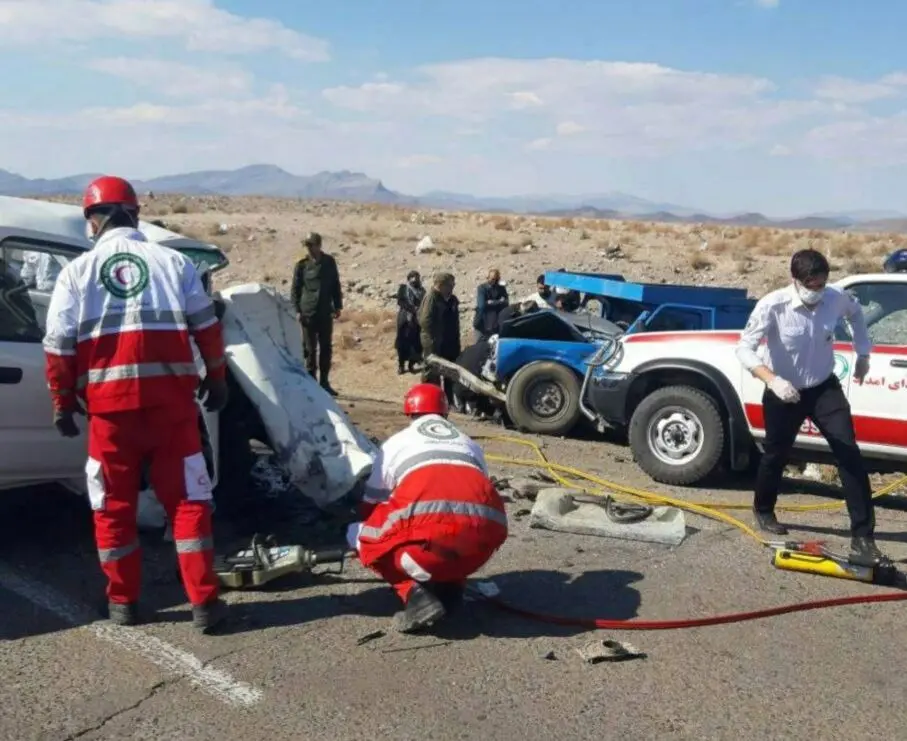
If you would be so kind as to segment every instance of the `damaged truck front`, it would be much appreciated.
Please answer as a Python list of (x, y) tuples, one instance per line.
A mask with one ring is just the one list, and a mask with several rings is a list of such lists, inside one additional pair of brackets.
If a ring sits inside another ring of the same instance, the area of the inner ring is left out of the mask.
[(622, 348), (621, 337), (668, 330), (691, 331), (743, 328), (755, 301), (747, 297), (746, 289), (638, 283), (626, 281), (622, 276), (558, 271), (544, 274), (547, 286), (576, 294), (583, 310), (574, 312), (545, 308), (522, 311), (501, 325), (498, 335), (491, 337), (488, 358), (478, 374), (439, 358), (430, 356), (429, 363), (450, 379), (506, 410), (507, 416), (517, 428), (537, 434), (568, 435), (584, 418), (603, 431), (608, 425), (608, 416), (601, 411), (610, 404), (610, 388), (601, 370)]
[[(213, 293), (224, 328), (232, 401), (221, 415), (198, 409), (208, 467), (215, 484), (234, 484), (243, 472), (236, 467), (252, 460), (240, 454), (253, 437), (270, 448), (291, 482), (322, 508), (345, 496), (368, 471), (376, 451), (373, 443), (354, 428), (336, 403), (307, 375), (302, 364), (300, 330), (285, 300), (270, 287), (252, 284)], [(0, 197), (0, 409), (0, 490), (58, 482), (75, 491), (84, 493), (85, 435), (70, 439), (61, 437), (53, 427), (50, 400), (45, 381), (42, 341), (47, 308), (56, 275), (65, 264), (92, 247), (85, 233), (85, 221), (78, 207), (29, 199)], [(149, 239), (182, 252), (198, 266), (207, 290), (212, 293), (212, 276), (229, 263), (218, 247), (184, 237), (157, 224), (142, 222), (139, 228)], [(197, 354), (200, 374), (205, 368)]]

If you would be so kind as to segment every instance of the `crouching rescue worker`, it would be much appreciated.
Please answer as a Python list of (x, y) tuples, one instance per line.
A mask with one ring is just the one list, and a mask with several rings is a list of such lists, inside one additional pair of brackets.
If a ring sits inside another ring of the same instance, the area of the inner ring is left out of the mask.
[(409, 426), (386, 441), (375, 459), (362, 506), (365, 521), (350, 525), (347, 536), (351, 548), (357, 549), (362, 564), (372, 569), (393, 587), (405, 606), (394, 618), (394, 628), (407, 634), (431, 626), (461, 602), (467, 577), (482, 567), (506, 540), (508, 529), (504, 503), (489, 478), (482, 448), (448, 421), (448, 403), (444, 391), (434, 384), (418, 384), (404, 398), (404, 412), (412, 421)]
[(87, 482), (101, 567), (107, 579), (109, 618), (117, 624), (135, 624), (145, 617), (139, 610), (141, 561), (136, 520), (142, 464), (149, 464), (152, 486), (172, 525), (181, 574), (197, 627), (206, 632), (223, 621), (226, 611), (213, 567), (211, 516), (212, 485), (202, 451), (195, 397), (200, 385), (189, 337), (194, 338), (208, 370), (201, 388), (208, 410), (221, 410), (227, 402), (226, 369), (221, 326), (193, 264), (177, 251), (147, 241), (137, 228), (139, 207), (135, 191), (126, 180), (104, 176), (90, 183), (83, 197), (83, 210), (96, 246), (64, 267), (56, 281), (49, 307), (45, 339), (46, 375), (53, 402), (55, 427), (66, 438), (80, 434), (73, 415), (82, 412), (78, 396), (88, 416)]

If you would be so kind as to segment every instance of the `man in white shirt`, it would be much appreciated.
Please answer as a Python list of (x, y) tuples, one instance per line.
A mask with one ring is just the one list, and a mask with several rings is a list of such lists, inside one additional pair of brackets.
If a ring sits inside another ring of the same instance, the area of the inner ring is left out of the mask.
[[(850, 325), (857, 358), (854, 369), (854, 382), (861, 383), (868, 372), (871, 347), (865, 319), (859, 303), (847, 293), (826, 285), (830, 270), (829, 263), (819, 251), (808, 249), (796, 252), (791, 259), (792, 285), (767, 294), (757, 303), (741, 336), (737, 349), (737, 357), (745, 368), (766, 384), (762, 402), (765, 428), (764, 450), (757, 473), (753, 509), (758, 526), (765, 532), (782, 535), (788, 531), (776, 518), (774, 510), (784, 470), (800, 427), (807, 418), (815, 424), (827, 441), (836, 459), (851, 522), (852, 554), (863, 560), (875, 561), (883, 557), (874, 541), (875, 520), (870, 484), (855, 437), (850, 407), (840, 382), (834, 373), (834, 333), (840, 320), (845, 319)], [(759, 349), (764, 339), (767, 347)]]

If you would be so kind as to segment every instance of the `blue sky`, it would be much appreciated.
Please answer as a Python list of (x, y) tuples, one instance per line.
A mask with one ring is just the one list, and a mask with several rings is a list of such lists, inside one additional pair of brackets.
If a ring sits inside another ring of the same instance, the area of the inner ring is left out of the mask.
[(907, 4), (896, 0), (589, 0), (459, 0), (335, 0), (334, 4), (304, 0), (1, 0), (0, 167), (35, 178), (105, 170), (136, 178), (265, 162), (302, 174), (342, 168), (364, 172), (407, 194), (444, 190), (486, 195), (627, 192), (646, 198), (719, 212), (756, 210), (778, 216), (833, 210), (907, 209), (907, 52), (903, 41)]

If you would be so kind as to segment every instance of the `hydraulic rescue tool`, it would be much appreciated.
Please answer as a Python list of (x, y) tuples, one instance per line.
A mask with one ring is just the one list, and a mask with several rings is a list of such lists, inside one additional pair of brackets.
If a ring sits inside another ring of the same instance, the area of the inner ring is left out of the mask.
[(898, 586), (904, 583), (905, 577), (890, 559), (884, 558), (874, 562), (863, 562), (831, 551), (821, 542), (809, 542), (807, 543), (769, 543), (774, 551), (772, 562), (774, 566), (780, 569), (818, 574), (888, 586)]
[(273, 536), (262, 537), (256, 534), (248, 548), (241, 550), (230, 556), (216, 558), (214, 566), (219, 580), (223, 588), (238, 589), (260, 587), (287, 574), (309, 572), (317, 565), (326, 564), (341, 564), (337, 573), (342, 573), (346, 556), (355, 552), (344, 546), (319, 549), (309, 549), (296, 545), (282, 546), (277, 544)]

